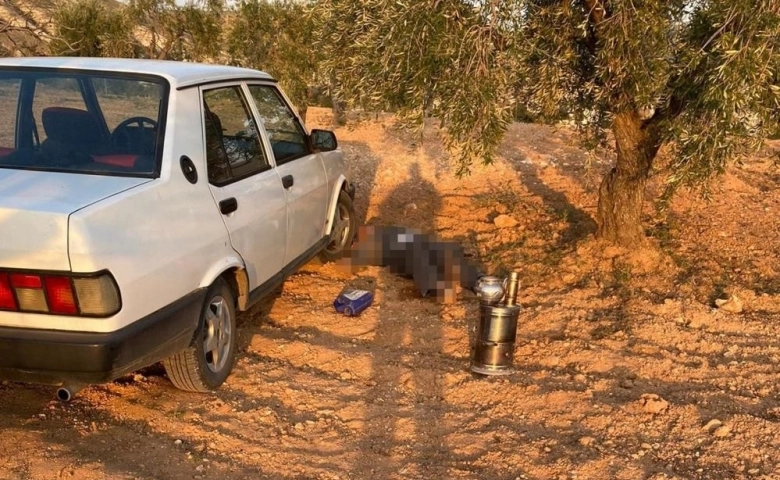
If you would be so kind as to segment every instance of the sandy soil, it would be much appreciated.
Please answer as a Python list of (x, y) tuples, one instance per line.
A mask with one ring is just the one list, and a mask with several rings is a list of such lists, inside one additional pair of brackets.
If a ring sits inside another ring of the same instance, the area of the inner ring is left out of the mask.
[[(0, 479), (100, 478), (141, 479), (243, 478), (254, 479), (780, 479), (780, 409), (777, 380), (780, 364), (780, 261), (777, 254), (780, 223), (780, 175), (765, 154), (720, 179), (711, 203), (684, 192), (667, 212), (656, 212), (652, 200), (660, 185), (651, 185), (646, 214), (648, 248), (629, 253), (593, 241), (597, 183), (612, 159), (607, 153), (588, 158), (567, 131), (532, 125), (512, 125), (500, 160), (490, 168), (479, 167), (464, 181), (453, 178), (430, 126), (423, 141), (396, 132), (387, 118), (336, 130), (358, 184), (357, 209), (362, 219), (421, 228), (461, 242), (491, 272), (519, 271), (523, 282), (520, 299), (524, 307), (517, 340), (516, 375), (481, 379), (469, 373), (470, 346), (478, 316), (475, 297), (464, 292), (457, 303), (444, 306), (417, 297), (410, 282), (373, 267), (352, 276), (329, 265), (311, 264), (286, 282), (280, 294), (242, 316), (241, 356), (229, 382), (215, 394), (199, 395), (175, 391), (158, 365), (110, 384), (89, 387), (70, 404), (57, 403), (52, 388), (5, 383), (0, 386)], [(329, 305), (347, 284), (374, 289), (376, 303), (357, 319), (338, 316)], [(327, 110), (309, 110), (311, 125), (331, 126)], [(718, 309), (715, 300), (739, 297)]]

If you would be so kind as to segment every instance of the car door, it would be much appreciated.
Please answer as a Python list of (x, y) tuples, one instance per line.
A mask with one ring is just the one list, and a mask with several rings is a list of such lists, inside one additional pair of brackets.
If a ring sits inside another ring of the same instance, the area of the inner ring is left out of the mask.
[(251, 289), (256, 288), (281, 270), (286, 252), (287, 234), (287, 202), (281, 180), (269, 156), (248, 102), (245, 88), (240, 84), (201, 88), (202, 110), (208, 179), (212, 194), (222, 214), (233, 247), (244, 259)]
[(290, 107), (285, 98), (275, 85), (261, 84), (250, 84), (248, 88), (254, 101), (262, 124), (270, 142), (278, 172), (284, 184), (288, 207), (288, 223), (287, 252), (284, 263), (289, 263), (306, 253), (323, 238), (327, 214), (329, 196), (327, 176), (322, 157), (311, 148), (308, 136), (301, 122)]

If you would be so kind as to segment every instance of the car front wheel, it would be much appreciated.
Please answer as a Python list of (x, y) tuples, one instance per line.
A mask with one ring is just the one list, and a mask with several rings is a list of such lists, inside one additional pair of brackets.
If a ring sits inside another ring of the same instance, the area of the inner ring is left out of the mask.
[(219, 279), (208, 289), (196, 333), (190, 347), (170, 357), (163, 362), (167, 373), (173, 385), (182, 390), (197, 392), (207, 392), (217, 389), (226, 379), (232, 370), (237, 346), (236, 318), (234, 294), (223, 279)]
[(345, 191), (341, 191), (338, 198), (329, 243), (320, 254), (321, 259), (326, 262), (334, 261), (340, 259), (351, 245), (356, 232), (356, 217), (352, 199)]

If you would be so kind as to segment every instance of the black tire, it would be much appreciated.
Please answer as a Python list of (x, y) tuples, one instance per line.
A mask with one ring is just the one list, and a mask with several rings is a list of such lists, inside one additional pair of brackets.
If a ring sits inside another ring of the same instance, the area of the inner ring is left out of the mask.
[(224, 280), (220, 278), (207, 290), (206, 297), (200, 316), (199, 324), (192, 342), (187, 349), (176, 354), (163, 361), (166, 372), (173, 385), (182, 390), (194, 392), (208, 392), (217, 389), (227, 378), (233, 368), (237, 346), (236, 317), (234, 294)]
[(318, 254), (323, 262), (331, 262), (340, 259), (352, 244), (356, 232), (357, 224), (354, 207), (352, 199), (345, 191), (341, 191), (338, 198), (334, 218), (334, 222), (328, 245)]

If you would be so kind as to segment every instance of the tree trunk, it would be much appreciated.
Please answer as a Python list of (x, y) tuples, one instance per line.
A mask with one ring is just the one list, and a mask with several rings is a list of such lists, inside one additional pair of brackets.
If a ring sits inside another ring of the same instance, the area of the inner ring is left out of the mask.
[(332, 108), (333, 116), (336, 124), (342, 126), (347, 123), (347, 115), (345, 102), (341, 98), (336, 95), (332, 95), (331, 99), (333, 107)]
[(600, 186), (597, 216), (598, 229), (596, 236), (623, 247), (634, 247), (644, 242), (645, 238), (641, 217), (646, 182), (659, 146), (658, 135), (642, 126), (642, 121), (637, 112), (624, 112), (616, 115), (613, 125), (613, 132), (615, 137), (617, 156), (616, 166), (606, 175)]
[(305, 125), (306, 124), (306, 120), (308, 108), (308, 104), (304, 104), (303, 106), (297, 109), (298, 113), (299, 116), (304, 124)]

